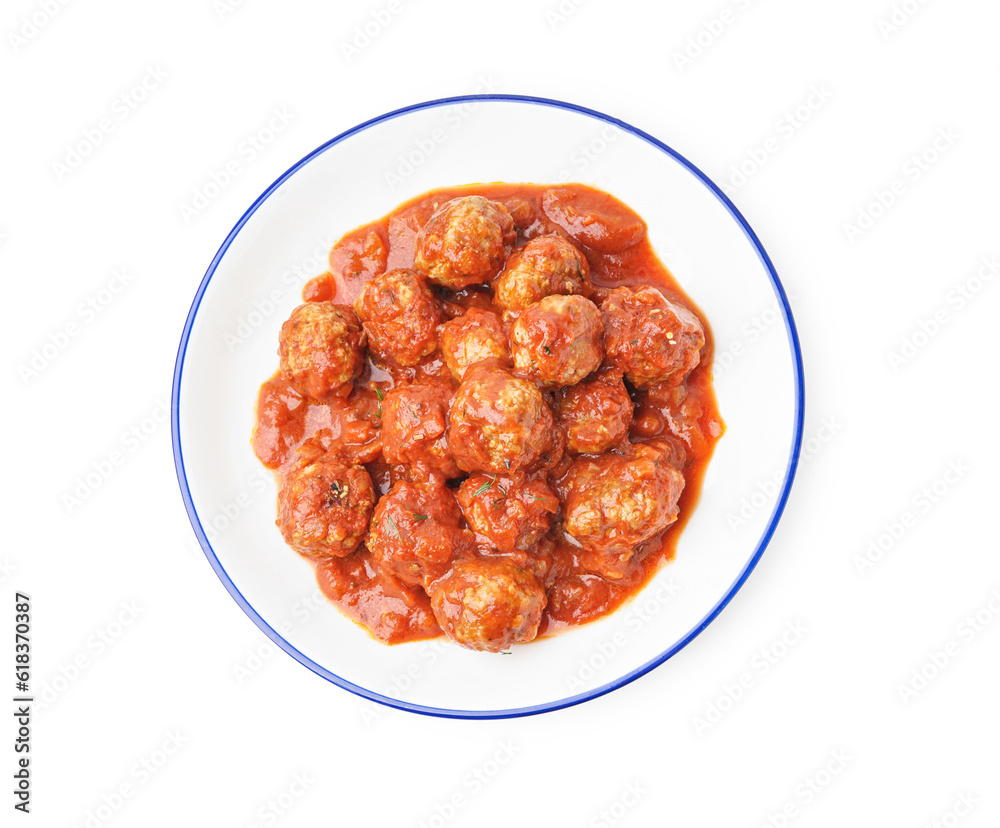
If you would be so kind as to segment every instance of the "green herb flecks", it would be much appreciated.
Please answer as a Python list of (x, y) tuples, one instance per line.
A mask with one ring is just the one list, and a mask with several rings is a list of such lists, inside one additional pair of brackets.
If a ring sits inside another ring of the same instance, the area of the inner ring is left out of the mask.
[(419, 421), (420, 417), (416, 410), (404, 399), (401, 396), (400, 400), (401, 404), (405, 407), (407, 411), (415, 421)]
[(493, 486), (496, 481), (496, 476), (494, 475), (491, 479), (484, 483), (474, 492), (472, 496), (477, 497), (482, 494), (488, 490)]
[(498, 484), (497, 487), (501, 496), (491, 501), (491, 506), (494, 508), (503, 503), (507, 495), (506, 489), (502, 486)]

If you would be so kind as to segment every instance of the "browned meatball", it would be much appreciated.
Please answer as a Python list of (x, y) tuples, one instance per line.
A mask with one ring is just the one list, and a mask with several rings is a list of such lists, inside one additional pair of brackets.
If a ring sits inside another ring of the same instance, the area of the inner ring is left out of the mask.
[(533, 383), (513, 376), (508, 372), (490, 363), (481, 363), (468, 371), (456, 394), (449, 413), (448, 441), (459, 467), (466, 471), (506, 472), (528, 467), (541, 460), (552, 444), (553, 417), (541, 393)]
[(455, 557), (469, 550), (472, 542), (471, 534), (461, 526), (462, 514), (454, 494), (437, 477), (424, 482), (399, 481), (379, 501), (375, 509), (366, 545), (379, 567), (408, 584), (426, 586), (447, 571)]
[(382, 437), (383, 456), (389, 464), (404, 464), (411, 469), (411, 479), (423, 478), (434, 471), (448, 478), (459, 476), (461, 473), (449, 451), (447, 439), (447, 413), (454, 394), (451, 388), (438, 384), (399, 385), (387, 393), (383, 402)]
[(607, 362), (622, 371), (636, 387), (646, 387), (659, 382), (680, 383), (699, 362), (701, 349), (705, 341), (704, 331), (698, 318), (683, 305), (669, 301), (657, 290), (651, 287), (633, 288), (613, 289), (601, 305), (604, 326)]
[(470, 284), (488, 281), (498, 273), (504, 264), (516, 237), (513, 220), (504, 205), (479, 196), (467, 196), (454, 199), (441, 206), (430, 218), (417, 236), (416, 244), (415, 267), (427, 273), (429, 280), (457, 291)]
[(441, 320), (440, 308), (423, 277), (413, 270), (395, 269), (373, 278), (365, 284), (354, 306), (363, 324), (373, 351), (384, 360), (394, 362), (401, 366), (413, 366), (437, 346), (437, 326)]
[(573, 464), (564, 483), (564, 528), (590, 556), (580, 555), (582, 564), (608, 577), (621, 577), (624, 567), (631, 561), (637, 545), (651, 538), (676, 520), (678, 513), (677, 503), (684, 486), (684, 476), (669, 463), (655, 445), (636, 445), (628, 455), (609, 453), (594, 457), (581, 457)]
[(318, 557), (344, 557), (360, 545), (368, 528), (375, 501), (373, 483), (363, 466), (350, 464), (330, 453), (292, 469), (285, 478), (278, 497), (278, 517), (276, 522), (288, 544), (303, 553)]
[(515, 370), (533, 378), (550, 387), (561, 387), (577, 383), (601, 365), (604, 354), (603, 327), (600, 312), (594, 304), (582, 296), (550, 295), (525, 309), (514, 322), (510, 332), (511, 350)]
[(536, 544), (548, 530), (553, 516), (559, 509), (559, 500), (543, 481), (522, 475), (506, 476), (478, 473), (472, 475), (460, 485), (457, 496), (470, 529), (500, 552), (507, 553), (528, 550)]
[(366, 336), (356, 314), (350, 307), (337, 305), (330, 302), (310, 302), (296, 308), (282, 326), (279, 341), (280, 368), (283, 376), (300, 392), (312, 397), (320, 397), (349, 383), (360, 374), (364, 364)]
[(498, 360), (502, 364), (509, 364), (510, 360), (507, 335), (499, 318), (495, 313), (477, 308), (470, 308), (461, 316), (442, 326), (440, 336), (441, 347), (445, 362), (455, 377), (460, 380), (464, 377), (466, 370), (474, 364), (490, 359)]
[(530, 641), (535, 638), (546, 602), (545, 592), (531, 572), (521, 570), (507, 560), (464, 558), (457, 561), (450, 572), (431, 586), (429, 592), (434, 615), (445, 634), (458, 644), (473, 650), (499, 652), (519, 643)]
[(523, 247), (512, 253), (495, 284), (495, 298), (497, 303), (508, 310), (521, 310), (549, 295), (560, 294), (589, 296), (592, 290), (587, 259), (568, 241), (559, 235), (535, 237)]
[(568, 451), (579, 454), (599, 454), (626, 440), (632, 420), (633, 404), (620, 375), (603, 372), (576, 385), (566, 388), (558, 395), (554, 411), (558, 423), (565, 429)]

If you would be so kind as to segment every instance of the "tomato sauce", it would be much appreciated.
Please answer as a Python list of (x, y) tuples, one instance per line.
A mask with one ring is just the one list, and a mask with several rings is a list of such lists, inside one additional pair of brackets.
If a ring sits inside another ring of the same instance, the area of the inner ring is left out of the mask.
[[(533, 561), (547, 580), (547, 601), (538, 630), (539, 637), (590, 621), (615, 610), (640, 591), (661, 566), (674, 558), (679, 538), (697, 503), (705, 471), (724, 428), (712, 386), (713, 341), (707, 320), (658, 258), (649, 242), (642, 218), (611, 195), (583, 186), (494, 183), (440, 189), (406, 202), (390, 214), (348, 233), (331, 250), (328, 270), (303, 288), (303, 301), (353, 306), (366, 282), (396, 268), (414, 268), (416, 236), (441, 205), (461, 196), (476, 194), (504, 205), (515, 222), (515, 250), (539, 236), (559, 235), (573, 243), (587, 260), (596, 303), (612, 288), (647, 285), (694, 313), (705, 332), (698, 365), (678, 384), (660, 383), (644, 389), (628, 388), (634, 407), (627, 438), (636, 443), (658, 440), (672, 447), (675, 464), (683, 475), (684, 488), (677, 503), (679, 516), (666, 530), (640, 543), (636, 553), (610, 577), (587, 568), (580, 544), (556, 519)], [(377, 502), (406, 471), (385, 461), (381, 428), (386, 394), (401, 383), (429, 383), (451, 396), (459, 384), (438, 348), (406, 367), (367, 357), (362, 372), (348, 385), (318, 398), (305, 397), (279, 371), (260, 387), (252, 443), (258, 458), (282, 480), (294, 463), (334, 450), (369, 471)], [(387, 643), (426, 639), (442, 634), (423, 588), (375, 565), (370, 551), (363, 545), (344, 557), (311, 555), (321, 590), (341, 611)], [(443, 323), (476, 307), (504, 316), (486, 284), (455, 290), (433, 287)], [(570, 459), (566, 458), (542, 473), (557, 492)], [(461, 480), (449, 480), (447, 488), (456, 489)]]

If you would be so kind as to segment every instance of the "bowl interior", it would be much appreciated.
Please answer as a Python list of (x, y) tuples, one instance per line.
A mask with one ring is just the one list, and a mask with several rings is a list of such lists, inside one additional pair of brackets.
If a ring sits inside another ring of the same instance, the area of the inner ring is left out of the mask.
[[(293, 167), (248, 212), (221, 249), (196, 298), (181, 346), (174, 389), (175, 447), (181, 484), (196, 533), (222, 580), (259, 626), (292, 655), (332, 681), (371, 698), (418, 710), (473, 716), (534, 712), (600, 694), (644, 672), (683, 646), (732, 595), (766, 543), (787, 493), (801, 432), (800, 371), (791, 317), (764, 257), (733, 208), (688, 165), (629, 127), (569, 106), (523, 100), (487, 98), (435, 102), (388, 116), (342, 136)], [(276, 491), (271, 475), (257, 461), (249, 443), (258, 386), (277, 368), (278, 328), (298, 303), (304, 281), (326, 269), (326, 251), (344, 232), (386, 213), (410, 197), (439, 186), (491, 181), (582, 182), (613, 193), (646, 219), (654, 249), (709, 320), (716, 342), (715, 380), (720, 412), (728, 426), (708, 470), (700, 502), (678, 545), (677, 555), (632, 602), (604, 620), (520, 647), (505, 657), (469, 652), (441, 640), (385, 647), (319, 597), (311, 567), (285, 545), (274, 523)]]

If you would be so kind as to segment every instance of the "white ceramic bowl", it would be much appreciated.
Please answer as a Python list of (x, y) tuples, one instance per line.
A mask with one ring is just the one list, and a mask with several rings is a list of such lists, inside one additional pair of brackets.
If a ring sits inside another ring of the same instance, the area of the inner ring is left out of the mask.
[[(210, 562), (231, 595), (265, 634), (302, 664), (347, 690), (379, 702), (421, 713), (474, 718), (524, 715), (571, 705), (610, 691), (649, 671), (686, 645), (716, 616), (746, 579), (774, 531), (788, 495), (800, 447), (803, 406), (801, 358), (791, 313), (775, 271), (755, 234), (728, 199), (698, 169), (658, 140), (616, 119), (566, 103), (513, 96), (475, 96), (431, 101), (386, 114), (353, 128), (310, 153), (274, 182), (243, 215), (215, 256), (195, 296), (180, 343), (173, 384), (172, 427), (177, 475), (193, 528)], [(587, 183), (611, 193), (645, 217), (654, 249), (710, 321), (716, 342), (715, 378), (719, 409), (728, 426), (708, 469), (700, 502), (681, 537), (675, 561), (662, 569), (637, 598), (603, 620), (495, 656), (468, 651), (442, 640), (389, 647), (377, 642), (318, 595), (312, 568), (285, 545), (274, 523), (276, 490), (272, 479), (249, 445), (257, 387), (275, 370), (279, 326), (299, 302), (303, 282), (326, 269), (326, 252), (335, 239), (419, 193), (446, 185), (493, 181)]]

